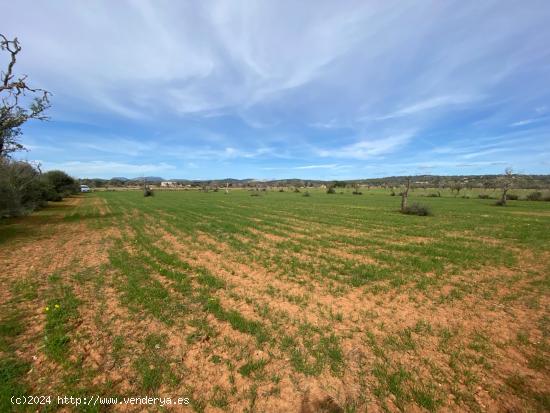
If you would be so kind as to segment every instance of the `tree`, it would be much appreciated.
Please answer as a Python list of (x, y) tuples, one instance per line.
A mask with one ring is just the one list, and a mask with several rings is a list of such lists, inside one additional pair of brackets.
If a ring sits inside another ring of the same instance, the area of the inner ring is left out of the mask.
[(401, 206), (401, 212), (405, 212), (407, 209), (408, 194), (410, 187), (410, 181), (411, 181), (410, 177), (407, 177), (406, 183), (406, 187), (404, 191), (402, 191), (401, 197), (402, 195)]
[(456, 191), (456, 195), (454, 196), (458, 196), (460, 192), (463, 187), (462, 183), (459, 181), (455, 182), (451, 185), (451, 192), (452, 192)]
[[(6, 71), (0, 71), (0, 157), (7, 157), (12, 153), (24, 149), (23, 145), (18, 141), (21, 134), (21, 126), (30, 119), (46, 120), (48, 118), (44, 114), (45, 110), (50, 107), (49, 97), (50, 93), (42, 89), (32, 88), (27, 84), (27, 76), (23, 75), (18, 77), (15, 76), (14, 71), (18, 53), (22, 50), (21, 46), (17, 38), (10, 40), (0, 33), (0, 51), (7, 51), (10, 56), (8, 65)], [(28, 107), (24, 107), (25, 100)]]
[(507, 202), (507, 192), (512, 188), (513, 182), (513, 172), (512, 168), (506, 168), (504, 174), (500, 179), (501, 186), (502, 192), (501, 198), (498, 204), (502, 206), (506, 206)]

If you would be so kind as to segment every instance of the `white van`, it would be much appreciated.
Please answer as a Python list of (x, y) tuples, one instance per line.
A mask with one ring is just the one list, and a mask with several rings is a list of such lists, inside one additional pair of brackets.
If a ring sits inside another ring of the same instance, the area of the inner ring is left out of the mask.
[(86, 193), (91, 192), (91, 189), (86, 185), (80, 185), (80, 190), (82, 193)]

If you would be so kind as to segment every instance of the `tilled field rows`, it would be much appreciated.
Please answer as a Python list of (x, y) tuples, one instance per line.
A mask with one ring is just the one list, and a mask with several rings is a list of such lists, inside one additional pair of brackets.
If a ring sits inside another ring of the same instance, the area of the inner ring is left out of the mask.
[[(146, 200), (138, 192), (102, 193), (75, 200), (53, 212), (40, 237), (31, 244), (16, 238), (21, 257), (7, 260), (11, 269), (4, 278), (34, 284), (35, 296), (27, 297), (14, 287), (5, 291), (18, 318), (33, 320), (32, 326), (7, 340), (6, 354), (32, 366), (28, 387), (52, 393), (147, 394), (190, 397), (195, 411), (456, 411), (545, 410), (550, 388), (548, 377), (548, 233), (550, 218), (542, 205), (502, 211), (479, 200), (429, 199), (439, 211), (434, 217), (406, 217), (395, 212), (392, 197), (379, 193), (357, 197), (346, 195), (267, 193), (253, 198), (246, 190), (229, 193), (165, 192)], [(68, 312), (54, 319), (44, 308), (58, 304)], [(23, 256), (31, 247), (40, 264)], [(39, 378), (54, 372), (57, 379), (45, 382)], [(48, 343), (48, 334), (61, 342)]]

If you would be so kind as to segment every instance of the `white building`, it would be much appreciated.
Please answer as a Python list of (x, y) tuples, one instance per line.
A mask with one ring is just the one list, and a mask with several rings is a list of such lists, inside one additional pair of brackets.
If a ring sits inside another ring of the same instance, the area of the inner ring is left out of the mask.
[(160, 184), (161, 187), (174, 187), (178, 186), (177, 182), (173, 181), (162, 181)]

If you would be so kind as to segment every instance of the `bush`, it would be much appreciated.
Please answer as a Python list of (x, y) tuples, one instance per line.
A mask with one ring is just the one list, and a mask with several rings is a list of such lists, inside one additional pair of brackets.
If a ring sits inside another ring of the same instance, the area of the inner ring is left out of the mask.
[(21, 161), (14, 161), (6, 159), (0, 159), (0, 217), (10, 217), (22, 215), (29, 213), (38, 208), (46, 205), (49, 198), (54, 190), (50, 185), (41, 175), (39, 170), (29, 163)]
[(480, 199), (491, 199), (492, 197), (490, 195), (486, 194), (479, 194), (478, 197)]
[(429, 193), (431, 194), (427, 194), (426, 197), (432, 197), (430, 198), (439, 197), (441, 196), (440, 193)]
[(300, 193), (301, 191), (297, 188), (295, 188), (294, 191), (296, 193)]
[(526, 200), (533, 201), (540, 201), (542, 198), (542, 193), (538, 191), (533, 191), (535, 192), (532, 192), (526, 196)]
[(311, 196), (309, 192), (306, 191), (303, 195), (305, 197), (310, 197)]
[(58, 170), (53, 170), (43, 174), (43, 179), (49, 184), (51, 192), (48, 200), (55, 201), (61, 201), (65, 197), (79, 192), (79, 188), (77, 182), (65, 172)]
[(506, 206), (506, 203), (501, 199), (495, 202), (496, 207), (497, 206)]
[(508, 194), (507, 197), (508, 200), (518, 200), (519, 198), (520, 197), (516, 194)]
[(326, 193), (329, 194), (335, 194), (336, 192), (333, 186), (329, 186), (331, 187), (328, 187)]
[(353, 191), (352, 194), (355, 195), (362, 195), (362, 192), (358, 191)]
[(403, 210), (401, 212), (405, 214), (410, 215), (427, 216), (432, 215), (430, 210), (429, 207), (425, 206), (415, 203), (413, 203), (413, 204), (407, 207)]
[(252, 196), (257, 197), (261, 196), (259, 193), (255, 192), (249, 195)]
[(154, 193), (152, 189), (148, 187), (145, 187), (144, 190), (144, 197), (150, 197), (154, 196)]
[(280, 188), (278, 192), (285, 192), (285, 191), (282, 187), (281, 190)]

